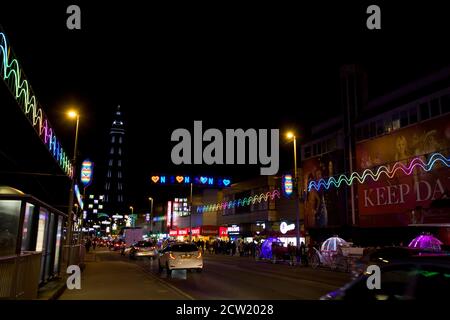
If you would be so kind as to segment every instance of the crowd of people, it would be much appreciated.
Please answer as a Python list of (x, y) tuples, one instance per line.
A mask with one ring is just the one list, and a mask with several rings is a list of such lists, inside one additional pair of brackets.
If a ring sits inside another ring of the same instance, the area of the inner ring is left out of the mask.
[(242, 239), (232, 240), (227, 240), (218, 239), (214, 240), (208, 241), (199, 240), (194, 242), (197, 246), (201, 250), (210, 254), (219, 254), (235, 256), (236, 255), (241, 256), (252, 257), (256, 257), (260, 249), (261, 245), (260, 243), (256, 243), (255, 241), (249, 242)]

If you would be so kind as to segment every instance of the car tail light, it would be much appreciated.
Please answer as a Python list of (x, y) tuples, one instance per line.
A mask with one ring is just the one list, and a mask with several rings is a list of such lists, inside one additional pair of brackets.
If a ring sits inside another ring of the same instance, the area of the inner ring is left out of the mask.
[(170, 259), (171, 259), (175, 260), (176, 258), (170, 251), (169, 255)]
[(202, 257), (202, 252), (200, 251), (199, 250), (198, 255), (196, 258), (198, 259)]

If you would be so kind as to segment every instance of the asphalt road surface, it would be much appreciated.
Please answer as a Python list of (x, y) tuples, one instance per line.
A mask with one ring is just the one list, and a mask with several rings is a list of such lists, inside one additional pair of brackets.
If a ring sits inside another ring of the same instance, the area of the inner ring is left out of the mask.
[(313, 269), (306, 267), (294, 267), (281, 263), (274, 264), (266, 261), (256, 261), (252, 258), (220, 255), (204, 255), (204, 269), (202, 273), (190, 272), (175, 270), (169, 278), (165, 271), (158, 273), (158, 261), (149, 259), (131, 260), (127, 257), (121, 256), (119, 252), (112, 252), (98, 249), (94, 254), (90, 254), (82, 278), (82, 290), (66, 290), (60, 299), (209, 299), (216, 300), (239, 299), (317, 299), (328, 292), (341, 286), (350, 280), (350, 274), (322, 269)]

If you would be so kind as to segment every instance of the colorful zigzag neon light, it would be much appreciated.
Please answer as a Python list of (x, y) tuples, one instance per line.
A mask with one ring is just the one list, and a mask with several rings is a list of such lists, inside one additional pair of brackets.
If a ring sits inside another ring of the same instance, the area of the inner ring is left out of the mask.
[(364, 170), (362, 174), (354, 171), (349, 177), (343, 174), (336, 178), (332, 177), (325, 179), (321, 179), (317, 181), (310, 181), (308, 185), (308, 191), (314, 189), (318, 191), (322, 187), (328, 189), (333, 185), (338, 188), (343, 183), (350, 186), (355, 180), (360, 183), (364, 183), (368, 178), (372, 178), (376, 182), (384, 173), (388, 178), (392, 179), (398, 171), (402, 171), (405, 175), (411, 175), (417, 166), (427, 172), (430, 171), (437, 162), (441, 162), (444, 166), (450, 167), (450, 159), (439, 153), (433, 153), (426, 163), (419, 157), (414, 158), (407, 166), (400, 162), (395, 163), (391, 169), (385, 166), (381, 166), (375, 171), (368, 169)]
[(197, 213), (201, 213), (205, 212), (221, 210), (225, 209), (229, 209), (246, 206), (246, 205), (255, 204), (256, 202), (260, 203), (263, 201), (273, 200), (277, 197), (280, 198), (280, 190), (274, 190), (271, 192), (267, 192), (252, 196), (241, 199), (236, 199), (231, 201), (227, 201), (219, 203), (199, 206), (197, 208)]
[(28, 82), (23, 75), (23, 72), (19, 65), (19, 62), (14, 58), (10, 59), (11, 51), (8, 45), (5, 34), (0, 31), (0, 59), (2, 60), (0, 64), (0, 72), (3, 79), (20, 106), (39, 136), (65, 173), (73, 179), (73, 170), (71, 162), (69, 158), (64, 151), (53, 130), (44, 112), (39, 106), (36, 98)]

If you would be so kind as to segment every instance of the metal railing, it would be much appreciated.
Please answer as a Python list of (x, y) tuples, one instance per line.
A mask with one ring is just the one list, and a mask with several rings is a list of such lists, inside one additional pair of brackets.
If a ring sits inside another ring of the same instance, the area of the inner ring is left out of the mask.
[(41, 252), (25, 252), (20, 255), (5, 257), (0, 257), (0, 299), (33, 299), (37, 298), (40, 273), (42, 254)]

